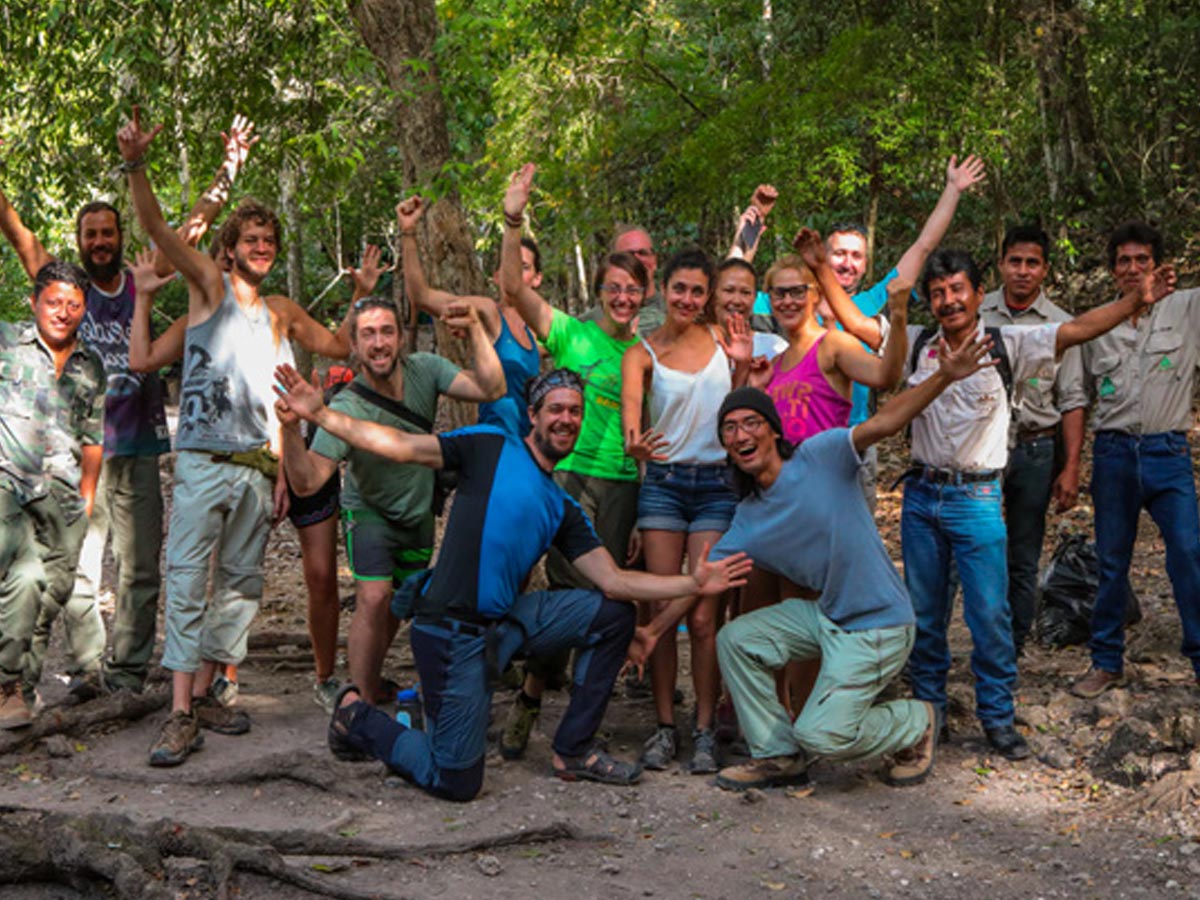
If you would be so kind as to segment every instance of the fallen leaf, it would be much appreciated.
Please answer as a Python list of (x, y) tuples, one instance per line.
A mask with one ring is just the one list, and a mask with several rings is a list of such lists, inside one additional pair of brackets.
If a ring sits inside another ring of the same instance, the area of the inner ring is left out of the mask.
[(786, 796), (795, 799), (801, 799), (811, 796), (815, 790), (815, 786), (809, 786), (792, 790), (786, 792)]
[(784, 883), (763, 881), (761, 885), (772, 891), (780, 891), (784, 890), (786, 886)]
[(879, 838), (884, 839), (890, 839), (894, 837), (897, 832), (893, 831), (883, 832), (879, 833)]

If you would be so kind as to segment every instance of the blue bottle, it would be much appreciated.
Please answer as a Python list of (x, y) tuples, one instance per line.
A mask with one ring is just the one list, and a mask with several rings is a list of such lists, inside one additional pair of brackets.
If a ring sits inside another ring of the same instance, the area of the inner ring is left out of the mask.
[(423, 712), (419, 689), (419, 683), (410, 688), (399, 690), (396, 697), (396, 721), (408, 728), (423, 729)]

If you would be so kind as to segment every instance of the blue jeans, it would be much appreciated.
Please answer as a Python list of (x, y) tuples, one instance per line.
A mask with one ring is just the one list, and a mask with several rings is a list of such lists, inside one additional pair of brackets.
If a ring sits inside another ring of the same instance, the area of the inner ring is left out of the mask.
[(1006, 532), (1001, 510), (1001, 488), (998, 480), (958, 484), (939, 484), (911, 477), (905, 484), (901, 530), (905, 577), (918, 623), (910, 667), (914, 696), (946, 710), (946, 679), (951, 660), (947, 632), (951, 612), (950, 573), (951, 559), (956, 563), (963, 591), (963, 615), (972, 637), (971, 669), (975, 679), (977, 716), (985, 728), (1003, 727), (1013, 723), (1013, 687), (1016, 677), (1016, 661), (1007, 593)]
[(1177, 432), (1137, 435), (1102, 430), (1095, 435), (1091, 491), (1094, 499), (1097, 551), (1100, 564), (1098, 591), (1091, 621), (1092, 634), (1089, 646), (1095, 667), (1117, 674), (1123, 670), (1125, 590), (1141, 509), (1145, 507), (1160, 530), (1166, 549), (1166, 567), (1182, 622), (1183, 639), (1181, 648), (1200, 678), (1200, 526), (1190, 449), (1185, 433)]
[(1054, 478), (1055, 437), (1049, 435), (1018, 443), (1011, 451), (1003, 487), (1004, 505), (1008, 539), (1008, 597), (1011, 610), (1014, 641), (1018, 647), (1023, 645), (1032, 631), (1036, 614), (1038, 569), (1045, 533), (1046, 516), (1051, 498)]
[[(435, 796), (458, 801), (472, 800), (482, 786), (488, 717), (491, 707), (492, 689), (488, 682), (484, 637), (471, 625), (413, 623), (411, 640), (422, 691), (426, 730), (407, 728), (373, 707), (356, 715), (347, 740), (385, 763), (394, 771)], [(609, 600), (596, 591), (536, 591), (518, 597), (507, 618), (497, 625), (500, 630), (497, 660), (501, 671), (514, 656), (547, 656), (568, 648), (578, 648), (570, 701), (554, 738), (553, 750), (563, 757), (580, 757), (589, 751), (634, 632), (636, 611), (632, 604)]]

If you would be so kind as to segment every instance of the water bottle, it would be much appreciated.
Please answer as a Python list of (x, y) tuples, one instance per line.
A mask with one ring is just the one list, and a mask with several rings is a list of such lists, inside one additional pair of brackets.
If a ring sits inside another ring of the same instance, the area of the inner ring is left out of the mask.
[(410, 688), (399, 690), (396, 697), (396, 721), (407, 728), (423, 729), (423, 715), (422, 704), (419, 691), (419, 683)]

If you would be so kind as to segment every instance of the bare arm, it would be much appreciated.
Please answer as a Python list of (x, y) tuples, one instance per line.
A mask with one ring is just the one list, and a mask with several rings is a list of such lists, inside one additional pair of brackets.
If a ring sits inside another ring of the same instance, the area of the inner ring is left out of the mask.
[(856, 341), (835, 333), (830, 334), (825, 340), (835, 339), (834, 345), (838, 369), (851, 380), (879, 390), (890, 390), (898, 383), (902, 375), (908, 348), (907, 337), (908, 286), (898, 278), (892, 281), (893, 288), (889, 292), (890, 327), (882, 358), (866, 353)]
[(643, 431), (643, 416), (645, 397), (648, 392), (651, 369), (651, 358), (640, 342), (628, 348), (622, 356), (621, 407), (622, 430), (625, 437), (625, 453), (641, 462), (666, 460), (667, 443), (662, 435), (650, 429)]
[(278, 295), (273, 295), (265, 298), (264, 302), (279, 317), (283, 324), (289, 339), (293, 339), (310, 352), (334, 359), (345, 359), (349, 357), (351, 349), (345, 322), (336, 334), (314, 319), (300, 306), (288, 298)]
[(357, 419), (329, 409), (323, 402), (320, 391), (301, 377), (294, 367), (284, 364), (275, 369), (276, 384), (275, 390), (280, 399), (275, 408), (285, 416), (290, 412), (323, 429), (354, 447), (400, 463), (413, 463), (437, 469), (442, 467), (443, 463), (439, 440), (435, 435), (411, 434), (380, 424)]
[(293, 492), (299, 496), (308, 496), (318, 491), (336, 471), (338, 463), (308, 449), (300, 432), (298, 417), (285, 407), (282, 401), (278, 401), (275, 407), (281, 423), (284, 468), (288, 482)]
[(6, 196), (0, 191), (0, 231), (12, 246), (31, 281), (40, 268), (52, 259), (36, 235), (24, 224)]
[(1110, 330), (1130, 316), (1138, 315), (1151, 305), (1174, 291), (1176, 276), (1172, 265), (1162, 265), (1147, 273), (1137, 287), (1125, 293), (1118, 299), (1088, 311), (1061, 325), (1056, 333), (1056, 356), (1060, 358), (1063, 352), (1070, 347), (1086, 342)]
[(538, 338), (544, 341), (548, 335), (553, 317), (553, 309), (538, 292), (523, 282), (520, 250), (521, 218), (528, 203), (534, 171), (533, 163), (526, 163), (512, 177), (504, 199), (505, 226), (502, 240), (500, 282), (501, 289)]
[(947, 167), (946, 186), (934, 209), (925, 223), (915, 243), (907, 249), (896, 266), (899, 276), (910, 283), (915, 283), (928, 257), (941, 242), (947, 231), (955, 213), (962, 193), (983, 180), (986, 174), (984, 164), (978, 157), (970, 155), (959, 165), (955, 156), (951, 157)]
[(1051, 490), (1057, 512), (1065, 512), (1074, 507), (1078, 498), (1080, 478), (1080, 460), (1085, 431), (1086, 407), (1076, 407), (1062, 414), (1062, 430), (1065, 459), (1063, 469), (1055, 480)]
[(161, 287), (170, 281), (174, 274), (158, 276), (155, 266), (156, 256), (151, 250), (138, 251), (130, 268), (133, 275), (135, 288), (135, 303), (130, 325), (129, 352), (129, 368), (136, 372), (146, 372), (157, 371), (182, 358), (185, 345), (185, 336), (188, 320), (186, 315), (179, 318), (157, 339), (152, 339), (151, 312), (154, 296)]
[(103, 446), (99, 444), (82, 445), (80, 462), (81, 470), (81, 478), (79, 491), (85, 502), (85, 509), (87, 516), (91, 516), (93, 510), (96, 489), (103, 459)]
[(814, 273), (834, 315), (849, 334), (876, 350), (882, 344), (882, 333), (876, 320), (863, 314), (838, 282), (833, 268), (829, 265), (824, 245), (819, 234), (814, 229), (802, 228), (793, 239), (793, 246)]
[(454, 399), (472, 402), (491, 402), (505, 395), (507, 385), (503, 368), (492, 342), (485, 330), (476, 309), (471, 305), (458, 301), (447, 307), (443, 320), (452, 331), (466, 331), (472, 345), (473, 355), (473, 369), (460, 371), (447, 390), (447, 395)]
[(668, 576), (618, 568), (607, 550), (601, 546), (573, 560), (575, 568), (600, 588), (609, 598), (634, 602), (652, 602), (694, 596), (715, 596), (730, 588), (743, 585), (753, 564), (744, 553), (735, 554), (717, 562), (708, 562), (708, 547), (701, 555), (694, 574)]

